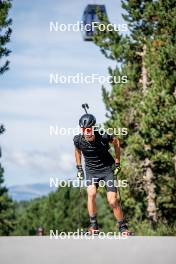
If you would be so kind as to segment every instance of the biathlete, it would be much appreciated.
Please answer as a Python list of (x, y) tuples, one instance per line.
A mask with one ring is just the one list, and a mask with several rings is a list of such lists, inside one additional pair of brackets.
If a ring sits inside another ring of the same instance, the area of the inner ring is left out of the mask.
[[(120, 203), (117, 199), (117, 188), (114, 180), (114, 176), (117, 176), (120, 170), (120, 144), (118, 139), (114, 136), (106, 134), (102, 135), (97, 131), (93, 131), (93, 127), (96, 125), (96, 120), (94, 116), (86, 112), (79, 120), (79, 124), (82, 129), (82, 134), (76, 135), (73, 140), (75, 147), (75, 153), (77, 173), (77, 177), (82, 181), (85, 177), (85, 176), (81, 161), (81, 154), (82, 152), (85, 162), (85, 167), (88, 199), (87, 205), (90, 222), (90, 226), (87, 231), (91, 234), (99, 234), (99, 229), (96, 214), (96, 197), (98, 185), (100, 180), (104, 181), (107, 194), (107, 198), (108, 202), (112, 209), (116, 220), (119, 231), (123, 234), (130, 235), (127, 224), (125, 223)], [(113, 144), (115, 152), (115, 160), (109, 152), (109, 144)], [(113, 165), (115, 165), (115, 169), (113, 169)]]

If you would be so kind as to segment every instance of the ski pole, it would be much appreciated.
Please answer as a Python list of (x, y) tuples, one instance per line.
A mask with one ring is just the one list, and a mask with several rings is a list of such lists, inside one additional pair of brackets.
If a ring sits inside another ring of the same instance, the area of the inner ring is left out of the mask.
[(82, 192), (81, 185), (81, 181), (79, 178), (79, 230), (81, 230), (82, 221), (81, 216), (82, 201)]

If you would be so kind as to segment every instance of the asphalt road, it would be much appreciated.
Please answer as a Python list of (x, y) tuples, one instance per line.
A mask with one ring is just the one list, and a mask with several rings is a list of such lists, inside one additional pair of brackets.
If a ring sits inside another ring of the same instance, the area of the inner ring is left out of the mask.
[(0, 237), (0, 264), (52, 264), (59, 263), (63, 264), (67, 263), (72, 264), (86, 263), (107, 264), (111, 263), (130, 264), (176, 264), (176, 237), (130, 237), (126, 239), (102, 239), (95, 237), (92, 239), (88, 238), (76, 239), (72, 238), (60, 239), (62, 238), (55, 239), (51, 239), (48, 237)]

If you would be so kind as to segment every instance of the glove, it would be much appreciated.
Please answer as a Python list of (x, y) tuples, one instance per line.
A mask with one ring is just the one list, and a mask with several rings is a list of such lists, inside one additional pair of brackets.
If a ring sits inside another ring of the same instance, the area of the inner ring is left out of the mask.
[(83, 180), (84, 178), (84, 172), (82, 166), (83, 165), (77, 165), (76, 167), (78, 171), (77, 172), (77, 177), (79, 180)]
[(121, 169), (120, 164), (121, 163), (115, 163), (115, 165), (114, 176), (117, 176)]

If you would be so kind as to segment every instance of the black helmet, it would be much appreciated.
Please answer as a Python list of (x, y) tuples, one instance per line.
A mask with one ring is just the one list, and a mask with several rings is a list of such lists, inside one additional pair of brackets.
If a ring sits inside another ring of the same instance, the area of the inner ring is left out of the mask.
[(83, 128), (88, 128), (94, 126), (96, 123), (96, 118), (91, 114), (85, 114), (80, 118), (79, 123), (80, 127)]

